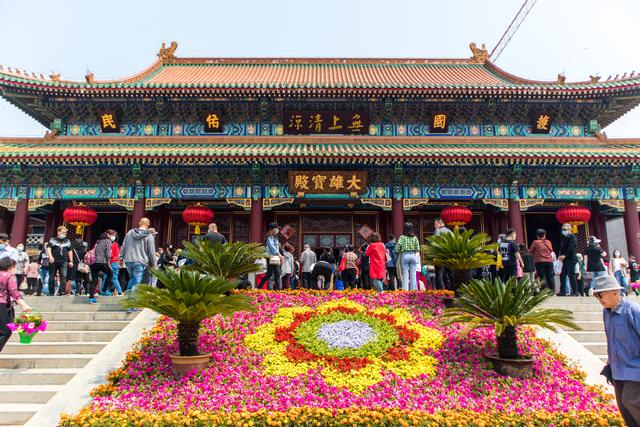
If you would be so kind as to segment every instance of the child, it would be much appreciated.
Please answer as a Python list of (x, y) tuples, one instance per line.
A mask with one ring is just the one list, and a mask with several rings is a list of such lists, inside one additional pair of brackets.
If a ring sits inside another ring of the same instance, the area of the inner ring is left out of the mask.
[(631, 286), (636, 296), (640, 296), (640, 263), (637, 262), (634, 255), (629, 255), (629, 266), (630, 278)]
[(31, 295), (37, 291), (38, 287), (38, 281), (40, 274), (39, 270), (40, 268), (36, 257), (30, 257), (30, 262), (25, 267), (24, 274), (27, 280), (27, 290), (24, 294)]

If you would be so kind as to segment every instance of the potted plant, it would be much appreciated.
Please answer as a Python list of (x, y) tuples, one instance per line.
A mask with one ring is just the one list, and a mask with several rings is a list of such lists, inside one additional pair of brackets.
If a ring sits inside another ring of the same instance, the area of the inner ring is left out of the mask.
[(497, 250), (497, 243), (490, 243), (491, 239), (486, 233), (475, 233), (470, 229), (461, 232), (457, 226), (453, 232), (431, 236), (423, 247), (423, 256), (428, 264), (444, 267), (452, 271), (451, 286), (456, 296), (458, 295), (458, 288), (469, 279), (469, 270), (478, 268), (496, 263), (496, 258), (491, 252)]
[(40, 312), (33, 310), (29, 311), (24, 311), (19, 314), (13, 323), (10, 323), (6, 326), (12, 331), (17, 331), (19, 335), (21, 344), (30, 344), (34, 336), (39, 332), (44, 332), (47, 327), (47, 323)]
[(220, 244), (221, 243), (213, 243), (206, 239), (200, 239), (193, 243), (185, 242), (182, 255), (193, 261), (193, 263), (182, 267), (187, 270), (197, 271), (204, 274), (208, 274), (217, 278), (225, 278), (229, 280), (234, 280), (239, 277), (254, 272), (260, 272), (261, 266), (257, 264), (255, 260), (266, 257), (266, 251), (263, 245), (255, 243), (244, 243), (240, 242)]
[(511, 278), (504, 282), (500, 280), (472, 280), (460, 288), (460, 296), (453, 307), (444, 309), (443, 324), (466, 323), (471, 329), (489, 326), (494, 326), (498, 353), (488, 354), (487, 358), (492, 362), (495, 371), (501, 374), (519, 378), (530, 375), (533, 359), (527, 355), (520, 355), (518, 348), (517, 327), (523, 325), (534, 325), (556, 331), (556, 325), (562, 325), (576, 330), (580, 328), (573, 321), (573, 314), (570, 310), (541, 308), (541, 304), (554, 294), (549, 290), (544, 290), (538, 293), (532, 291), (529, 280), (526, 276), (521, 279)]
[(202, 320), (218, 314), (228, 314), (236, 311), (253, 309), (247, 297), (242, 295), (230, 295), (230, 291), (237, 286), (224, 277), (215, 277), (192, 270), (179, 270), (168, 269), (164, 271), (156, 270), (151, 272), (166, 287), (161, 289), (146, 285), (140, 285), (133, 294), (122, 302), (123, 306), (129, 308), (147, 308), (172, 318), (177, 322), (177, 335), (180, 353), (171, 355), (174, 370), (185, 374), (195, 369), (199, 370), (204, 368), (209, 364), (210, 354), (198, 354), (198, 343), (199, 331)]

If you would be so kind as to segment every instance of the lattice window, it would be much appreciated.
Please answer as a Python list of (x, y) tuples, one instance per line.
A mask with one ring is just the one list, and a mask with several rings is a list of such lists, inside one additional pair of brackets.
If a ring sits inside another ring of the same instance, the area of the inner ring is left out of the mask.
[(238, 242), (249, 242), (249, 229), (250, 225), (249, 220), (249, 216), (250, 215), (246, 214), (233, 215), (233, 241)]

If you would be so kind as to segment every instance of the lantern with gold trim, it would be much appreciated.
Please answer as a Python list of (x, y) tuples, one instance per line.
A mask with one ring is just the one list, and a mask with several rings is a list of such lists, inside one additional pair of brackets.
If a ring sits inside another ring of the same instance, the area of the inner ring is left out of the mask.
[(572, 233), (575, 234), (578, 232), (578, 226), (584, 224), (590, 220), (591, 214), (590, 210), (588, 208), (575, 204), (570, 204), (572, 205), (565, 206), (559, 209), (556, 213), (556, 217), (557, 221), (563, 224), (567, 223), (572, 225)]
[(213, 219), (214, 215), (213, 211), (209, 208), (199, 204), (195, 204), (197, 205), (190, 206), (183, 211), (182, 216), (183, 220), (191, 226), (195, 227), (194, 234), (199, 235), (200, 233), (200, 227), (208, 225)]
[(97, 212), (93, 208), (80, 204), (74, 205), (64, 210), (63, 215), (64, 222), (76, 226), (75, 235), (82, 236), (84, 227), (92, 225), (97, 219)]
[(446, 207), (442, 210), (440, 214), (445, 224), (456, 227), (459, 227), (464, 225), (471, 221), (472, 217), (472, 211), (464, 206), (454, 205)]

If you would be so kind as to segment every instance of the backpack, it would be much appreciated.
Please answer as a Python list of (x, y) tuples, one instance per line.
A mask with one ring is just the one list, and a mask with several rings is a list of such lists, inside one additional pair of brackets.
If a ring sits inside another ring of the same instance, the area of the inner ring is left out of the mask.
[(84, 257), (84, 264), (85, 264), (89, 266), (94, 265), (96, 260), (95, 253), (95, 248), (92, 249), (87, 251), (87, 252)]

